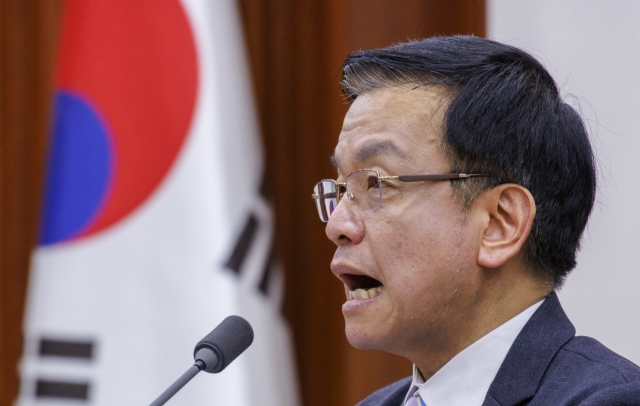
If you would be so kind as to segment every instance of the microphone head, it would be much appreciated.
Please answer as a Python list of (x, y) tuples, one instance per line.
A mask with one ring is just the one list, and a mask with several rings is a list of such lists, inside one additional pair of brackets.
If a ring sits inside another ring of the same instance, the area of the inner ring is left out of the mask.
[(218, 360), (216, 365), (206, 365), (205, 371), (215, 373), (222, 371), (228, 365), (238, 356), (251, 345), (254, 337), (253, 330), (249, 323), (244, 318), (237, 316), (230, 316), (226, 318), (196, 345), (194, 351), (194, 358), (200, 349), (208, 349), (214, 352)]

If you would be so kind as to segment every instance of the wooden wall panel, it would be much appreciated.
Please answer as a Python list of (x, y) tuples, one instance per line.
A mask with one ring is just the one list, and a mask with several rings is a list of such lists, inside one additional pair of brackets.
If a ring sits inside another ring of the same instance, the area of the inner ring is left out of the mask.
[(349, 51), (382, 47), (395, 43), (438, 35), (473, 34), (479, 36), (485, 36), (485, 8), (484, 1), (470, 0), (404, 0), (400, 1), (392, 0), (348, 0), (347, 5), (348, 21), (347, 44)]
[[(326, 238), (310, 198), (311, 188), (318, 179), (335, 176), (329, 158), (337, 141), (343, 117), (348, 107), (339, 92), (340, 66), (349, 52), (437, 34), (484, 33), (484, 0), (240, 0), (267, 158), (267, 182), (276, 210), (277, 221), (276, 238), (279, 255), (286, 269), (286, 288), (284, 312), (292, 326), (303, 397), (305, 406), (352, 405), (375, 389), (410, 373), (410, 364), (403, 359), (379, 352), (354, 350), (346, 341), (340, 308), (344, 295), (341, 284), (330, 272), (328, 266), (335, 248)], [(49, 115), (49, 102), (55, 43), (61, 0), (3, 0), (0, 4), (1, 43), (0, 138), (0, 405), (9, 406), (18, 389), (17, 365), (22, 345), (21, 332), (29, 254), (35, 243)]]
[(18, 385), (17, 364), (22, 352), (22, 321), (30, 252), (36, 241), (46, 140), (49, 122), (53, 59), (60, 6), (59, 0), (3, 0), (0, 4), (0, 33), (1, 37), (0, 72), (0, 406), (10, 405), (17, 391)]

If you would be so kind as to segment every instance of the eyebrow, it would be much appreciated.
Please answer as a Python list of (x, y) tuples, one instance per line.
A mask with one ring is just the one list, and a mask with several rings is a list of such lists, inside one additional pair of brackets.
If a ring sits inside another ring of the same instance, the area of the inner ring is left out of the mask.
[[(369, 159), (378, 155), (394, 155), (404, 159), (408, 158), (395, 144), (390, 141), (384, 141), (377, 143), (366, 145), (355, 152), (355, 159), (361, 163)], [(338, 168), (338, 161), (334, 152), (330, 159), (334, 167)]]

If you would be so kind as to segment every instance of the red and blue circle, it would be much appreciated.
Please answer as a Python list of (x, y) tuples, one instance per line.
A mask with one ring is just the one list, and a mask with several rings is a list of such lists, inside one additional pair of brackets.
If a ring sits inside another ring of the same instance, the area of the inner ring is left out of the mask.
[(47, 171), (44, 211), (40, 243), (45, 245), (85, 237), (99, 232), (117, 223), (138, 208), (154, 191), (166, 176), (179, 153), (189, 131), (194, 112), (198, 86), (198, 69), (195, 43), (188, 19), (179, 1), (72, 0), (66, 3), (59, 47), (53, 127)]

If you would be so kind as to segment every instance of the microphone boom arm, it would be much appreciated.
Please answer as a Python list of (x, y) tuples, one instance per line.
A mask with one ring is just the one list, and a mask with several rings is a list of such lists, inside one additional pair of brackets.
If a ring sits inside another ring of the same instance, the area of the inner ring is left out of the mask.
[(176, 393), (201, 371), (205, 368), (204, 362), (198, 359), (189, 369), (168, 388), (153, 402), (149, 406), (162, 406)]

